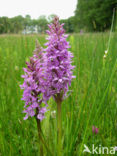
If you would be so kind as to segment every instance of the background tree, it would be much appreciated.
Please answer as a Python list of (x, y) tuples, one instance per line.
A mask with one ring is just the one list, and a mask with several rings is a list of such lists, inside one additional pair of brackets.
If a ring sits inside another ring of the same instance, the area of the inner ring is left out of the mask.
[(9, 33), (10, 31), (10, 21), (8, 17), (0, 17), (0, 32), (1, 34), (5, 33)]
[(38, 32), (45, 33), (45, 31), (47, 28), (48, 20), (47, 22), (46, 16), (43, 15), (39, 17), (37, 21)]
[(116, 6), (117, 2), (117, 0), (86, 0), (78, 0), (77, 9), (76, 7), (75, 16), (77, 21), (77, 25), (79, 28), (80, 29), (82, 28), (88, 31), (103, 31), (109, 28), (110, 28), (112, 18), (113, 10)]
[(22, 31), (24, 28), (24, 19), (20, 14), (19, 16), (13, 17), (11, 20), (11, 22), (13, 26), (13, 31), (14, 33), (18, 33)]

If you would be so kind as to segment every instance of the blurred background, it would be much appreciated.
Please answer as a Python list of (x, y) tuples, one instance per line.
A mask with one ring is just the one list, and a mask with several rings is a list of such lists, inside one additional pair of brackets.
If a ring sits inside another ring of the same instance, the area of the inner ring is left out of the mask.
[(26, 0), (17, 1), (13, 0), (9, 1), (5, 0), (1, 2), (0, 9), (0, 34), (7, 34), (5, 33), (13, 34), (18, 34), (16, 33), (25, 34), (40, 33), (44, 33), (47, 28), (47, 24), (51, 22), (54, 16), (56, 15), (60, 17), (60, 22), (62, 23), (66, 23), (64, 27), (67, 33), (86, 32), (93, 32), (108, 31), (110, 28), (112, 20), (113, 10), (116, 6), (117, 4), (117, 0), (68, 0), (70, 1), (65, 0), (61, 0), (57, 1), (53, 0), (46, 1), (46, 0), (41, 1), (37, 0), (30, 0), (30, 2)]

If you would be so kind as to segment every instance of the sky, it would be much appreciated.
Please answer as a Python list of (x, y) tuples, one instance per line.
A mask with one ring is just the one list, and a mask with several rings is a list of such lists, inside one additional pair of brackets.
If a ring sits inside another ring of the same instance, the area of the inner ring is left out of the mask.
[(77, 2), (77, 0), (0, 0), (0, 16), (2, 16), (13, 17), (18, 15), (22, 15), (23, 17), (28, 14), (33, 18), (37, 19), (38, 17), (42, 15), (46, 15), (47, 17), (52, 14), (55, 14), (59, 16), (61, 20), (62, 19), (65, 19), (69, 17), (74, 15), (74, 12), (76, 8)]

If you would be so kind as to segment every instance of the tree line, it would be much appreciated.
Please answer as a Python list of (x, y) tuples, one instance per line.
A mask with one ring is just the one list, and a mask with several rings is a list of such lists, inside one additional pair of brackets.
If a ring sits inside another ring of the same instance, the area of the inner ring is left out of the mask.
[[(65, 23), (64, 27), (67, 33), (70, 33), (82, 31), (104, 31), (109, 29), (111, 25), (113, 12), (114, 8), (116, 9), (117, 0), (78, 0), (77, 7), (76, 5), (75, 15), (67, 19), (62, 19), (61, 18), (60, 23)], [(41, 16), (37, 19), (31, 19), (31, 15), (27, 15), (24, 17), (20, 15), (12, 18), (4, 17), (0, 17), (0, 34), (9, 33), (25, 33), (23, 34), (32, 33), (45, 33), (45, 31), (47, 28), (47, 24), (50, 23), (55, 15), (50, 15), (47, 19), (46, 16)]]
[(29, 15), (27, 15), (24, 17), (20, 15), (12, 18), (4, 17), (0, 17), (0, 34), (7, 33), (30, 33), (39, 32), (37, 33), (41, 32), (41, 33), (45, 32), (45, 31), (47, 28), (48, 21), (45, 16), (41, 16), (37, 19), (31, 19), (31, 16)]

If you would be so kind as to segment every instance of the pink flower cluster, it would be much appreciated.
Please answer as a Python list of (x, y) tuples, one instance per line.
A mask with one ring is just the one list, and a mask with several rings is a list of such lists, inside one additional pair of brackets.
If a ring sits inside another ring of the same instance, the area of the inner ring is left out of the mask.
[[(25, 107), (24, 113), (26, 113), (26, 116), (23, 118), (26, 119), (30, 116), (32, 117), (36, 115), (37, 115), (37, 118), (41, 120), (44, 118), (44, 115), (47, 110), (47, 108), (46, 110), (47, 105), (44, 99), (42, 94), (44, 94), (44, 80), (45, 72), (44, 74), (45, 64), (45, 53), (44, 55), (43, 50), (36, 42), (36, 51), (35, 49), (33, 57), (30, 58), (30, 62), (26, 62), (27, 66), (27, 68), (24, 68), (25, 75), (22, 75), (22, 78), (24, 78), (24, 82), (23, 85), (20, 86), (23, 91), (24, 89), (22, 101), (23, 99), (25, 102), (25, 104), (24, 109)], [(42, 102), (45, 102), (46, 105), (43, 108), (41, 105)], [(36, 112), (35, 110), (36, 108)]]
[(62, 99), (65, 96), (68, 90), (68, 86), (72, 84), (71, 83), (72, 78), (74, 78), (72, 70), (75, 67), (71, 65), (73, 56), (71, 52), (67, 49), (70, 48), (69, 44), (70, 43), (66, 41), (67, 35), (64, 34), (65, 32), (63, 28), (63, 24), (60, 25), (58, 17), (55, 17), (54, 21), (53, 23), (49, 25), (49, 29), (46, 33), (50, 36), (47, 38), (48, 42), (45, 45), (48, 47), (45, 49), (47, 58), (47, 75), (46, 73), (48, 87), (48, 91), (51, 97), (53, 94), (53, 96), (59, 93), (63, 92), (63, 96)]
[(67, 50), (70, 48), (69, 43), (66, 41), (67, 35), (64, 34), (65, 32), (63, 28), (63, 24), (59, 24), (59, 18), (55, 16), (53, 23), (49, 25), (49, 29), (47, 32), (48, 36), (47, 40), (49, 41), (45, 44), (47, 47), (46, 49), (42, 49), (39, 45), (40, 44), (36, 44), (36, 49), (34, 53), (33, 57), (30, 58), (30, 62), (27, 62), (27, 68), (24, 68), (25, 75), (23, 75), (24, 81), (23, 85), (21, 85), (21, 89), (24, 89), (22, 101), (23, 99), (25, 102), (25, 108), (24, 113), (26, 113), (26, 115), (24, 119), (26, 119), (30, 116), (35, 116), (40, 120), (41, 120), (45, 117), (44, 115), (47, 110), (47, 101), (51, 96), (55, 97), (57, 94), (61, 94), (61, 99), (63, 99), (68, 91), (68, 88), (71, 83), (72, 78), (74, 78), (72, 70), (73, 70), (74, 66), (71, 65), (73, 56), (71, 52)]
[(92, 130), (93, 134), (98, 134), (99, 130), (100, 129), (94, 126), (92, 126)]

